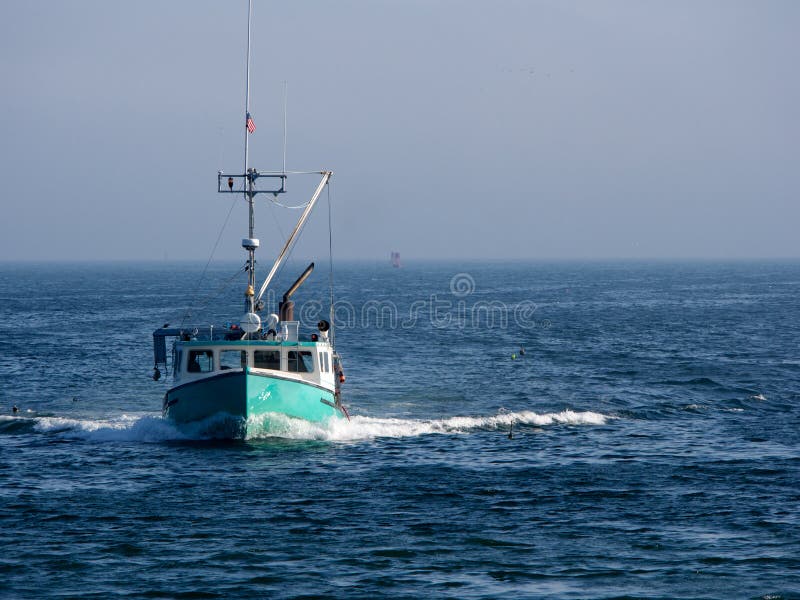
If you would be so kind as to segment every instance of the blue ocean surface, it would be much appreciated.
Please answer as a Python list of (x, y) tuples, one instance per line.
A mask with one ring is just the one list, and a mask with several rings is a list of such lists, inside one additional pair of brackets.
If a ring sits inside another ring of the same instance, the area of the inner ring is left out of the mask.
[[(353, 420), (314, 424), (273, 416), (252, 424), (247, 440), (216, 440), (199, 428), (178, 428), (161, 418), (161, 401), (170, 379), (152, 380), (152, 331), (164, 324), (221, 324), (241, 317), (244, 282), (228, 287), (240, 264), (205, 265), (172, 263), (0, 263), (0, 598), (800, 598), (800, 262), (675, 263), (408, 263), (397, 270), (387, 262), (338, 264), (335, 273), (336, 343), (348, 375), (342, 396)], [(328, 274), (321, 267), (294, 298), (306, 329), (328, 312)], [(285, 268), (276, 288), (281, 293), (305, 265)]]

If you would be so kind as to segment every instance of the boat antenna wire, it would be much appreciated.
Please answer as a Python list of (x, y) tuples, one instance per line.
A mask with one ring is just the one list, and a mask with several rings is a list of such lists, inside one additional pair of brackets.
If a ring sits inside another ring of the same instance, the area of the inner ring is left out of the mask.
[(329, 250), (329, 286), (330, 298), (329, 317), (331, 344), (335, 349), (335, 330), (334, 319), (335, 315), (334, 304), (334, 272), (333, 263), (332, 240), (332, 215), (331, 192), (331, 185), (328, 181), (327, 197), (328, 207)]
[(288, 95), (288, 83), (285, 79), (284, 84), (284, 107), (283, 140), (283, 173), (285, 176), (286, 172), (287, 138), (287, 117)]

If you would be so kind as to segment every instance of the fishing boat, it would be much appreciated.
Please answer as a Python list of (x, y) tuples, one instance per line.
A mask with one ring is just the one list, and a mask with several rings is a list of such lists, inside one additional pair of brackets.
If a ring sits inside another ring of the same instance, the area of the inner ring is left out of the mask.
[(284, 165), (281, 171), (261, 172), (250, 165), (249, 141), (256, 128), (250, 113), (250, 48), (252, 4), (250, 0), (248, 10), (248, 32), (244, 130), (244, 169), (242, 173), (218, 173), (218, 193), (241, 194), (247, 203), (249, 216), (248, 235), (241, 242), (246, 254), (243, 315), (238, 321), (221, 325), (162, 327), (154, 331), (154, 380), (160, 380), (163, 372), (171, 371), (172, 381), (163, 398), (163, 416), (177, 424), (208, 423), (225, 437), (247, 436), (248, 426), (275, 415), (317, 422), (349, 417), (341, 401), (340, 387), (345, 378), (334, 344), (332, 278), (330, 320), (320, 320), (310, 333), (300, 331), (300, 324), (294, 317), (293, 295), (313, 272), (314, 263), (310, 264), (283, 295), (276, 312), (262, 317), (265, 307), (264, 295), (289, 254), (332, 175), (328, 170), (302, 172), (320, 177), (319, 183), (261, 286), (256, 290), (256, 253), (261, 243), (255, 236), (255, 199), (265, 193), (271, 202), (286, 192), (287, 173), (284, 149)]

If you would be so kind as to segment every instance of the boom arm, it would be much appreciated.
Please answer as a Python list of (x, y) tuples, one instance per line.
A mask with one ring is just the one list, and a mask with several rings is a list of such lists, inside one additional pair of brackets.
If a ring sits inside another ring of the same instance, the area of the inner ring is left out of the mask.
[(255, 300), (256, 304), (261, 299), (273, 277), (289, 252), (318, 199), (322, 191), (332, 175), (332, 171), (324, 171), (322, 179), (315, 191), (311, 199), (300, 217), (294, 229), (285, 244), (258, 293)]

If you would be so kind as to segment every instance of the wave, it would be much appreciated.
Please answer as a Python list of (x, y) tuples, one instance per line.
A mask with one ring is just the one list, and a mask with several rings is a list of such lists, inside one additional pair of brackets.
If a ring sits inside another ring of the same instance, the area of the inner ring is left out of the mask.
[(53, 416), (0, 417), (0, 433), (11, 434), (35, 434), (56, 435), (68, 439), (82, 439), (103, 442), (159, 442), (171, 440), (192, 439), (172, 423), (159, 416), (124, 415), (109, 419), (81, 419)]
[(150, 415), (138, 416), (123, 415), (109, 419), (81, 419), (53, 416), (0, 417), (0, 433), (9, 434), (37, 433), (65, 438), (101, 442), (141, 442), (150, 443), (212, 439), (219, 437), (243, 437), (249, 440), (272, 438), (349, 442), (370, 440), (378, 438), (399, 438), (438, 434), (464, 434), (484, 430), (504, 429), (513, 426), (588, 425), (602, 425), (615, 417), (589, 411), (577, 412), (568, 409), (557, 413), (537, 413), (532, 411), (506, 412), (491, 416), (458, 416), (442, 419), (425, 420), (352, 416), (350, 420), (336, 419), (315, 423), (274, 413), (251, 419), (245, 424), (235, 423), (231, 430), (231, 416), (219, 415), (198, 423), (178, 425), (159, 416)]

